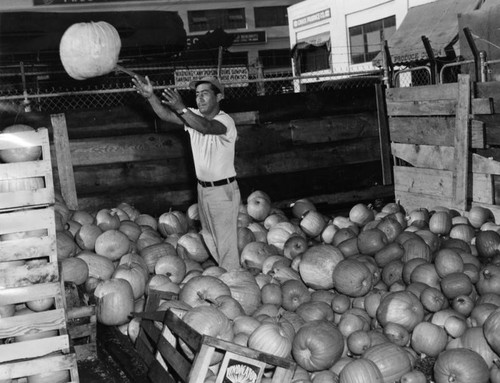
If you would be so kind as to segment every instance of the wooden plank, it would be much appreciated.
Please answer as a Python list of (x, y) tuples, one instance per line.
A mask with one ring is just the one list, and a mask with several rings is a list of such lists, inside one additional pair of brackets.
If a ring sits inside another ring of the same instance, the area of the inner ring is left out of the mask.
[(52, 262), (44, 264), (34, 267), (30, 265), (25, 265), (7, 268), (0, 270), (0, 279), (2, 282), (2, 287), (7, 288), (20, 287), (32, 284), (46, 283), (58, 280), (58, 275), (59, 275), (57, 262)]
[(338, 164), (351, 164), (372, 161), (380, 159), (380, 149), (378, 137), (369, 137), (363, 139), (340, 142), (327, 146), (309, 146), (297, 148), (292, 151), (286, 151), (278, 153), (271, 153), (257, 157), (253, 156), (240, 156), (235, 162), (236, 171), (238, 175), (242, 174), (243, 176), (282, 173), (286, 173), (303, 170), (334, 166)]
[[(110, 137), (105, 140), (96, 138), (72, 140), (70, 144), (70, 150), (73, 166), (96, 165), (124, 162), (143, 161), (159, 159), (177, 158), (186, 154), (186, 148), (183, 142), (178, 136), (171, 134), (145, 134), (141, 135)], [(52, 147), (53, 152), (56, 150)]]
[(0, 290), (0, 305), (15, 304), (24, 303), (29, 299), (33, 300), (40, 299), (48, 297), (54, 297), (61, 295), (60, 284), (58, 281), (53, 283), (45, 283), (33, 284), (15, 288), (8, 288)]
[(57, 163), (57, 167), (61, 188), (61, 193), (69, 209), (74, 210), (78, 210), (78, 202), (73, 170), (73, 165), (70, 150), (69, 140), (65, 116), (62, 112), (62, 114), (55, 114), (51, 115), (51, 119), (54, 135), (54, 147)]
[(500, 175), (500, 162), (491, 158), (487, 158), (478, 154), (473, 153), (472, 158), (472, 171), (475, 173), (485, 173), (493, 175)]
[(25, 238), (19, 240), (5, 241), (0, 241), (0, 262), (38, 258), (51, 254), (55, 255), (57, 250), (57, 244), (55, 234), (50, 236)]
[(471, 99), (471, 106), (472, 114), (477, 115), (489, 115), (494, 113), (494, 108), (493, 99), (489, 98), (475, 98)]
[(441, 100), (423, 101), (387, 101), (387, 110), (389, 116), (427, 116), (431, 115), (444, 116), (451, 116), (456, 114), (456, 100), (440, 99)]
[(480, 98), (491, 98), (493, 102), (495, 110), (499, 110), (500, 104), (500, 82), (496, 81), (490, 81), (486, 82), (479, 82), (475, 83), (475, 97)]
[[(372, 113), (358, 113), (354, 114), (335, 116), (326, 116), (318, 118), (294, 120), (289, 121), (289, 135), (294, 144), (311, 144), (332, 142), (342, 140), (377, 136), (378, 132), (377, 127), (377, 116)], [(267, 141), (267, 134), (265, 138)]]
[(456, 83), (449, 83), (447, 84), (412, 87), (388, 88), (386, 91), (387, 102), (400, 101), (416, 101), (420, 100), (437, 101), (447, 99), (452, 100), (456, 100), (458, 93), (458, 88)]
[(75, 354), (67, 354), (65, 355), (61, 355), (49, 356), (41, 358), (4, 364), (0, 365), (0, 380), (6, 380), (12, 378), (22, 378), (28, 376), (55, 371), (69, 370), (75, 366), (76, 366), (76, 358)]
[(192, 366), (192, 363), (185, 358), (173, 345), (169, 343), (167, 339), (162, 335), (159, 340), (156, 344), (156, 346), (161, 355), (167, 363), (169, 367), (175, 371), (182, 380), (188, 381), (188, 377)]
[[(394, 188), (396, 192), (401, 191), (411, 193), (441, 197), (443, 195), (448, 196), (452, 195), (452, 190), (453, 174), (451, 171), (399, 166), (394, 166)], [(494, 194), (493, 181), (490, 174), (472, 173), (469, 178), (469, 189), (472, 190), (472, 199), (479, 202), (488, 203), (493, 203), (494, 199)]]
[(445, 195), (447, 196), (452, 194), (453, 179), (453, 175), (452, 171), (398, 166), (394, 166), (394, 185), (395, 191), (403, 191), (411, 193), (424, 194), (439, 196)]
[(383, 89), (381, 83), (376, 86), (377, 115), (378, 125), (378, 130), (380, 145), (380, 155), (383, 180), (383, 185), (393, 184), (392, 171), (392, 165), (390, 151), (390, 144), (388, 123), (388, 119)]
[[(391, 148), (393, 155), (417, 167), (451, 170), (454, 168), (453, 151), (452, 147), (439, 146), (417, 145), (392, 143)], [(471, 171), (474, 173), (484, 173), (500, 175), (500, 162), (474, 153), (472, 153), (472, 166)]]
[[(495, 114), (491, 115), (480, 115), (474, 116), (474, 120), (480, 121), (485, 124), (485, 135), (486, 145), (500, 145), (500, 114)], [(497, 106), (500, 107), (500, 104)]]
[[(53, 184), (52, 169), (48, 131), (45, 127), (34, 131), (14, 133), (4, 133), (0, 134), (0, 148), (7, 149), (13, 149), (25, 147), (41, 147), (41, 159), (34, 161), (29, 161), (14, 163), (0, 164), (0, 183), (4, 192), (0, 193), (0, 210), (7, 210), (53, 204), (55, 200)], [(33, 184), (25, 184), (25, 190), (21, 190), (22, 183), (17, 187), (11, 189), (11, 180), (22, 181), (30, 178), (36, 178), (38, 182)], [(37, 183), (41, 181), (41, 185)]]
[(37, 358), (48, 355), (48, 354), (66, 349), (69, 349), (69, 339), (67, 335), (59, 336), (34, 340), (7, 344), (1, 346), (0, 363), (4, 363), (8, 361), (12, 361), (18, 359)]
[[(110, 164), (101, 166), (79, 166), (74, 169), (75, 183), (79, 194), (97, 193), (99, 192), (106, 193), (118, 187), (125, 189), (141, 187), (145, 188), (152, 187), (159, 187), (159, 185), (173, 185), (185, 183), (189, 183), (195, 179), (194, 169), (191, 159), (182, 158), (164, 160), (135, 162)], [(56, 174), (54, 178), (54, 182), (56, 189), (60, 182)]]
[(495, 204), (495, 195), (494, 180), (492, 174), (472, 173), (472, 200), (480, 203)]
[(391, 146), (392, 155), (405, 161), (416, 167), (438, 169), (445, 170), (449, 170), (453, 169), (453, 148), (446, 146), (422, 145), (405, 144), (397, 143), (392, 143)]
[(190, 383), (202, 383), (206, 382), (207, 372), (210, 365), (211, 359), (215, 351), (215, 349), (202, 344), (200, 348), (197, 352), (194, 359), (193, 363), (192, 372), (190, 378)]
[(455, 118), (451, 116), (436, 116), (430, 117), (424, 116), (416, 117), (414, 116), (404, 117), (395, 116), (388, 119), (391, 141), (397, 143), (407, 143), (423, 145), (437, 145), (452, 146), (454, 142)]
[(236, 125), (242, 125), (255, 124), (259, 123), (259, 112), (257, 111), (249, 111), (245, 112), (228, 113), (234, 120)]
[(469, 150), (470, 146), (470, 138), (469, 117), (471, 105), (470, 95), (471, 95), (470, 75), (458, 75), (458, 97), (456, 118), (455, 141), (454, 149), (455, 177), (454, 191), (453, 193), (454, 207), (465, 211), (467, 208), (468, 186), (468, 178), (471, 158)]
[(421, 194), (405, 192), (406, 191), (395, 191), (395, 200), (400, 203), (402, 207), (404, 207), (407, 212), (409, 212), (414, 209), (420, 208), (424, 208), (431, 209), (437, 206), (442, 206), (450, 208), (454, 208), (453, 202), (450, 196), (442, 196), (440, 197), (432, 195)]
[[(35, 333), (54, 330), (58, 330), (66, 326), (64, 309), (53, 309), (55, 310), (50, 310), (22, 315), (17, 315), (12, 317), (2, 318), (0, 325), (0, 338), (15, 337)], [(0, 344), (0, 350), (3, 348)]]
[(481, 149), (485, 148), (486, 143), (485, 132), (485, 123), (481, 121), (477, 120), (473, 120), (472, 119), (470, 129), (471, 127), (471, 148), (476, 149)]

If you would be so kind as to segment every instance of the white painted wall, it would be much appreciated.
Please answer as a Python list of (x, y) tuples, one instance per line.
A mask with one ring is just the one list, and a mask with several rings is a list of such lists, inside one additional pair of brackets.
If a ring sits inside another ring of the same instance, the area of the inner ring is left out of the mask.
[[(331, 39), (331, 73), (347, 73), (373, 69), (371, 62), (353, 65), (349, 65), (349, 36), (348, 31), (350, 27), (360, 25), (394, 15), (396, 16), (396, 29), (400, 25), (410, 7), (432, 2), (437, 0), (365, 0), (361, 1), (345, 0), (306, 0), (288, 7), (290, 44), (292, 48), (300, 39), (318, 34), (325, 31), (330, 31)], [(315, 23), (295, 28), (292, 21), (326, 9), (331, 9), (331, 18), (319, 21)]]

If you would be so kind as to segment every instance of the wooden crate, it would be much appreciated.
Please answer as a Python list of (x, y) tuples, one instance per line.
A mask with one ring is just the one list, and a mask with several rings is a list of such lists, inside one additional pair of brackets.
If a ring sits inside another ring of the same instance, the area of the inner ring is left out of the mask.
[(458, 83), (407, 88), (388, 89), (386, 92), (392, 153), (395, 158), (394, 175), (395, 198), (409, 211), (418, 208), (433, 208), (439, 206), (451, 208), (463, 213), (475, 205), (487, 207), (492, 211), (497, 221), (500, 221), (500, 206), (495, 206), (495, 192), (493, 176), (500, 173), (500, 162), (480, 155), (473, 151), (485, 147), (485, 127), (478, 117), (494, 113), (492, 100), (488, 98), (473, 98), (473, 86), (468, 75), (460, 75)]
[(87, 306), (75, 307), (67, 311), (68, 327), (68, 331), (70, 339), (70, 343), (76, 354), (78, 360), (84, 360), (88, 358), (95, 358), (97, 354), (96, 340), (97, 338), (97, 325), (95, 309), (95, 305), (91, 305)]
[[(39, 208), (11, 211), (0, 213), (0, 306), (15, 308), (18, 314), (0, 319), (0, 379), (12, 379), (23, 378), (29, 375), (66, 370), (70, 381), (78, 382), (78, 374), (75, 355), (71, 353), (66, 320), (65, 301), (58, 266), (54, 208), (50, 206)], [(52, 300), (53, 304), (47, 311), (29, 312), (22, 311), (29, 301)], [(30, 336), (44, 334), (38, 339), (30, 339)]]
[[(152, 382), (181, 383), (201, 383), (205, 381), (208, 373), (212, 356), (216, 351), (224, 353), (224, 358), (217, 373), (216, 383), (226, 382), (226, 375), (235, 370), (244, 370), (249, 372), (252, 378), (250, 382), (260, 383), (266, 365), (275, 367), (272, 380), (275, 383), (290, 383), (297, 365), (290, 359), (281, 358), (209, 336), (200, 334), (184, 322), (171, 308), (165, 311), (147, 311), (133, 314), (141, 318), (141, 331), (136, 342), (136, 349), (149, 367), (148, 376)], [(178, 345), (180, 340), (184, 341), (194, 352), (194, 359), (187, 358)], [(147, 308), (151, 307), (151, 299), (158, 303), (162, 296), (161, 292), (150, 291), (148, 297)], [(177, 340), (177, 347), (167, 338), (172, 334)], [(164, 324), (162, 328), (158, 328), (155, 322)], [(169, 295), (162, 298), (169, 299)]]
[[(41, 160), (32, 161), (0, 164), (0, 180), (1, 190), (7, 191), (0, 191), (0, 211), (5, 210), (10, 210), (54, 204), (55, 200), (51, 157), (48, 130), (45, 128), (40, 128), (35, 131), (19, 132), (14, 134), (8, 133), (0, 133), (0, 150), (7, 149), (14, 149), (24, 147), (41, 147)], [(18, 190), (8, 191), (7, 185), (15, 183), (22, 186), (28, 190)]]

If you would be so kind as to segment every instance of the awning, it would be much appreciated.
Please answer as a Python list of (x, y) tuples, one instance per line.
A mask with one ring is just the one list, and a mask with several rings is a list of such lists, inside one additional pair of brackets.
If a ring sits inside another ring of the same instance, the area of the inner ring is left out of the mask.
[[(394, 33), (388, 41), (388, 45), (393, 65), (420, 62), (427, 60), (429, 59), (422, 40), (422, 36), (427, 37), (436, 58), (448, 56), (454, 45), (458, 39), (458, 14), (471, 11), (478, 8), (483, 0), (437, 0), (433, 2), (410, 8), (398, 29)], [(382, 55), (381, 53), (371, 62), (377, 66), (382, 66)], [(454, 52), (457, 56), (460, 52)]]
[(499, 26), (500, 14), (500, 5), (494, 1), (489, 0), (482, 6), (480, 10), (476, 10), (468, 13), (464, 13), (459, 16), (460, 48), (461, 54), (465, 60), (474, 59), (473, 54), (464, 34), (463, 30), (466, 26), (470, 31), (475, 43), (477, 50), (486, 52), (487, 60), (500, 60), (500, 30)]
[(292, 49), (292, 54), (296, 52), (301, 49), (306, 49), (311, 46), (320, 47), (318, 46), (328, 45), (328, 49), (330, 49), (330, 45), (331, 41), (330, 36), (330, 32), (325, 32), (318, 34), (299, 39)]

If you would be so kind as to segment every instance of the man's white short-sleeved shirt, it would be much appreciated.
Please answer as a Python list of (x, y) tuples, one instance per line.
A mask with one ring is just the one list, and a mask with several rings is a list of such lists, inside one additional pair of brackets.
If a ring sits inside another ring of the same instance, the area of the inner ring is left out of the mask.
[[(237, 130), (233, 118), (223, 111), (221, 111), (213, 118), (226, 126), (227, 130), (225, 134), (218, 135), (208, 134), (203, 134), (185, 125), (185, 130), (189, 133), (197, 178), (203, 181), (215, 181), (235, 176), (236, 172), (234, 167), (235, 149), (235, 144), (237, 137)], [(198, 115), (202, 115), (199, 110), (189, 108), (192, 112)]]

